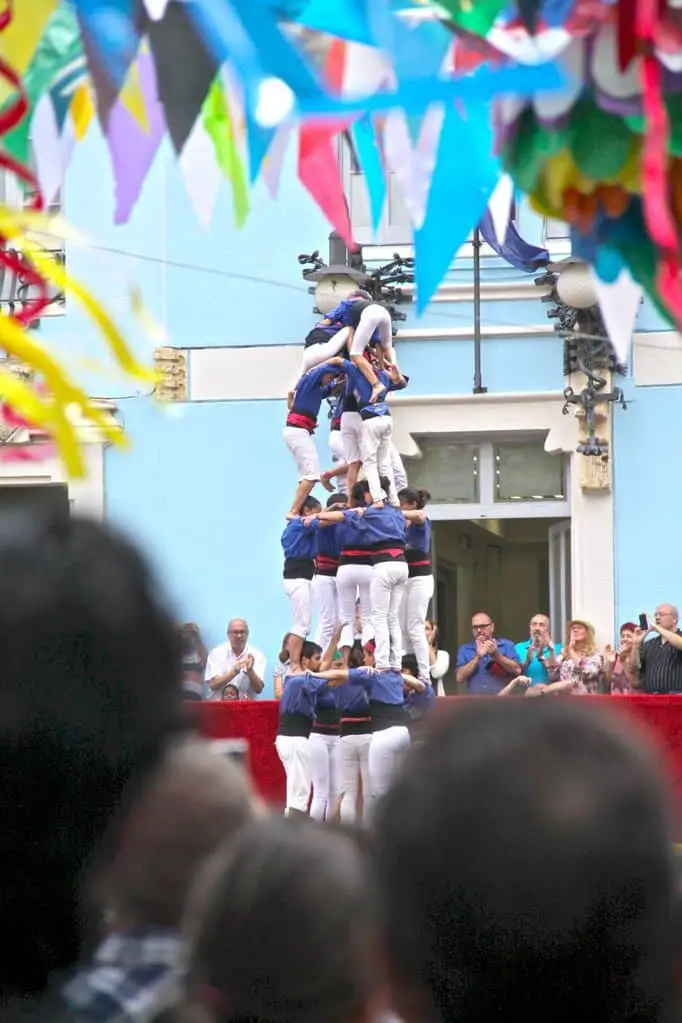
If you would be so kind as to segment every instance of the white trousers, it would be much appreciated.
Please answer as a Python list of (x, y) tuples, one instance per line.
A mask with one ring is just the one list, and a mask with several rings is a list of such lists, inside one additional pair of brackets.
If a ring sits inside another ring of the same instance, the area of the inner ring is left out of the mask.
[(359, 596), (363, 645), (373, 638), (371, 588), (374, 569), (368, 565), (341, 565), (338, 570), (336, 579), (338, 599), (339, 619), (342, 626), (339, 648), (350, 647), (354, 644), (356, 600)]
[(371, 815), (378, 800), (386, 793), (410, 745), (410, 739), (408, 727), (400, 725), (395, 725), (372, 734), (369, 750), (369, 777), (370, 791), (369, 810)]
[(294, 635), (302, 639), (306, 638), (310, 629), (312, 613), (312, 584), (310, 580), (304, 579), (284, 579), (284, 589), (290, 603), (292, 624), (289, 631)]
[(392, 343), (392, 325), (390, 315), (387, 309), (381, 305), (373, 304), (364, 309), (360, 317), (358, 325), (354, 333), (350, 351), (351, 356), (361, 356), (369, 344), (374, 333), (378, 331), (381, 346), (385, 353), (392, 359), (393, 348)]
[(391, 440), (390, 449), (390, 458), (392, 470), (392, 475), (396, 490), (399, 491), (407, 487), (408, 483), (407, 474), (401, 457), (395, 445)]
[(292, 389), (296, 387), (302, 376), (311, 369), (326, 362), (331, 358), (337, 356), (346, 344), (350, 333), (350, 328), (345, 327), (330, 337), (329, 341), (310, 345), (304, 348), (299, 371)]
[(362, 430), (363, 422), (359, 412), (343, 412), (341, 418), (341, 433), (343, 448), (343, 453), (344, 461), (349, 464), (362, 462), (361, 447)]
[(286, 736), (278, 735), (275, 743), (276, 749), (283, 766), (286, 776), (286, 809), (307, 813), (311, 783), (311, 757), (309, 739), (301, 736)]
[(308, 741), (310, 746), (312, 783), (313, 791), (310, 812), (312, 818), (319, 821), (324, 821), (327, 815), (332, 813), (338, 794), (336, 750), (339, 739), (338, 735), (311, 733)]
[(294, 459), (298, 475), (297, 478), (299, 482), (304, 480), (314, 482), (319, 481), (321, 475), (318, 455), (314, 439), (307, 430), (297, 427), (285, 426), (282, 433), (283, 438)]
[(357, 817), (357, 809), (360, 781), (362, 782), (363, 800), (370, 800), (369, 763), (369, 751), (372, 734), (368, 733), (357, 735), (345, 735), (340, 737), (336, 748), (338, 783), (338, 790), (342, 798), (340, 814), (342, 822), (354, 822)]
[(394, 669), (399, 671), (402, 666), (403, 647), (400, 623), (400, 610), (407, 583), (408, 569), (406, 562), (402, 561), (381, 562), (374, 566), (370, 593), (372, 608), (372, 622), (376, 646), (375, 655), (375, 663), (378, 670)]
[[(340, 429), (338, 430), (331, 430), (329, 436), (329, 445), (332, 456), (333, 463), (337, 466), (345, 463), (345, 454), (343, 438)], [(348, 490), (347, 483), (347, 474), (343, 474), (335, 477), (335, 490), (346, 495)]]
[(389, 502), (397, 507), (398, 501), (391, 461), (392, 427), (391, 415), (378, 415), (362, 421), (361, 450), (363, 468), (373, 501), (383, 501), (386, 497), (379, 481), (382, 476), (387, 477), (389, 482)]
[(312, 592), (318, 611), (318, 628), (316, 642), (326, 651), (330, 643), (339, 620), (339, 614), (336, 577), (321, 575), (315, 575), (313, 582)]
[(425, 631), (425, 625), (428, 608), (434, 592), (434, 578), (432, 574), (408, 579), (404, 592), (400, 610), (401, 631), (406, 652), (412, 652), (416, 656), (419, 672), (419, 679), (430, 683), (430, 668), (429, 647)]

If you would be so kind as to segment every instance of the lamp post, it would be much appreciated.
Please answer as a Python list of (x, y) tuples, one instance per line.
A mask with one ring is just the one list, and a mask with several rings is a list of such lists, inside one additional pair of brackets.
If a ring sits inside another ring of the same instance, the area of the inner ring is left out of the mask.
[(394, 335), (397, 330), (397, 323), (406, 319), (405, 314), (396, 307), (402, 303), (411, 301), (411, 296), (402, 294), (400, 284), (414, 283), (414, 259), (402, 258), (396, 253), (391, 261), (370, 271), (363, 262), (361, 251), (353, 253), (348, 251), (343, 241), (334, 231), (329, 238), (330, 247), (329, 262), (325, 263), (318, 252), (298, 255), (298, 262), (303, 267), (302, 274), (304, 280), (311, 284), (309, 292), (314, 298), (316, 312), (325, 315), (356, 290), (361, 289), (367, 291), (375, 301), (385, 304), (391, 316)]
[(547, 317), (557, 320), (554, 327), (564, 342), (564, 373), (567, 378), (580, 371), (585, 377), (585, 384), (579, 392), (569, 384), (564, 390), (564, 415), (573, 407), (584, 417), (584, 435), (576, 450), (582, 455), (609, 458), (609, 442), (598, 436), (598, 407), (619, 403), (624, 410), (627, 406), (622, 389), (618, 387), (608, 389), (610, 373), (624, 373), (624, 368), (617, 363), (599, 308), (597, 294), (589, 267), (581, 261), (570, 259), (560, 263), (550, 264), (546, 272), (535, 280), (535, 284), (552, 289), (541, 300), (552, 305)]

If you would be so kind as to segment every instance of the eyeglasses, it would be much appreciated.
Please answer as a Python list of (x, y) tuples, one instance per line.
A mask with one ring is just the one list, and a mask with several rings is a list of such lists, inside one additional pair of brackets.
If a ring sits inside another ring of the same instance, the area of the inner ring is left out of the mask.
[(487, 623), (478, 623), (472, 625), (473, 630), (482, 630), (492, 626), (492, 621)]

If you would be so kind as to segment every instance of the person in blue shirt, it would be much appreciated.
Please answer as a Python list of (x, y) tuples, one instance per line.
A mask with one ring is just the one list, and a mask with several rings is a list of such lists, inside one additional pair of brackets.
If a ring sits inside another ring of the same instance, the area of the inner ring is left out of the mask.
[(392, 339), (392, 323), (389, 311), (385, 306), (370, 299), (364, 301), (342, 302), (330, 313), (330, 317), (351, 328), (350, 357), (352, 362), (370, 384), (370, 402), (377, 401), (381, 392), (381, 382), (364, 353), (369, 345), (376, 342), (378, 347), (377, 353), (381, 370), (390, 367), (395, 361)]
[(370, 742), (368, 763), (369, 771), (369, 793), (365, 797), (365, 818), (370, 816), (378, 799), (387, 791), (409, 745), (410, 739), (405, 708), (405, 689), (423, 693), (425, 688), (424, 683), (394, 670), (381, 671), (377, 669), (364, 668), (334, 669), (320, 673), (319, 677), (326, 679), (330, 685), (347, 684), (367, 693), (372, 724), (372, 737)]
[[(352, 327), (344, 324), (340, 318), (331, 313), (319, 321), (310, 331), (304, 340), (304, 350), (300, 367), (297, 377), (297, 382), (304, 373), (336, 356), (348, 351), (348, 346), (352, 336)], [(370, 293), (362, 289), (357, 289), (343, 302), (338, 305), (335, 311), (341, 309), (345, 312), (353, 302), (364, 302), (371, 301)]]
[[(424, 719), (434, 708), (436, 699), (436, 693), (430, 681), (424, 681), (424, 692), (417, 692), (407, 688), (405, 704), (407, 716), (409, 720), (409, 728), (412, 740), (421, 733)], [(402, 673), (405, 681), (419, 678), (419, 668), (415, 654), (406, 654), (402, 660)]]
[(352, 363), (344, 362), (343, 367), (346, 371), (349, 384), (356, 399), (362, 424), (361, 430), (360, 447), (363, 468), (375, 504), (382, 505), (384, 497), (380, 482), (381, 475), (390, 480), (389, 500), (395, 507), (399, 504), (393, 475), (392, 452), (392, 418), (386, 399), (388, 392), (405, 388), (408, 382), (397, 366), (391, 366), (389, 371), (379, 371), (378, 376), (381, 383), (381, 389), (378, 400), (373, 400), (373, 392), (364, 376)]
[[(354, 505), (366, 504), (358, 513), (360, 518), (357, 528), (362, 544), (371, 550), (372, 578), (370, 593), (372, 608), (371, 617), (376, 647), (376, 663), (379, 670), (389, 669), (400, 670), (403, 653), (403, 640), (400, 623), (400, 611), (408, 575), (405, 553), (406, 533), (406, 521), (401, 511), (389, 505), (374, 505), (367, 481), (363, 480), (356, 484), (352, 494)], [(390, 482), (384, 478), (380, 483), (390, 486)]]
[[(300, 669), (300, 661), (301, 649), (310, 629), (312, 613), (312, 582), (315, 572), (316, 537), (315, 530), (304, 526), (304, 518), (296, 517), (288, 522), (280, 539), (284, 555), (284, 589), (290, 604), (292, 621), (287, 641), (289, 656), (290, 672), (297, 673)], [(302, 507), (302, 515), (314, 515), (321, 510), (320, 502), (312, 497), (307, 497)]]
[(460, 684), (466, 684), (469, 695), (499, 695), (500, 691), (514, 678), (522, 672), (515, 646), (510, 640), (496, 637), (494, 620), (486, 612), (478, 612), (472, 616), (472, 626), (473, 640), (461, 646), (458, 653), (457, 662), (456, 681)]
[(289, 514), (293, 516), (299, 515), (302, 504), (309, 495), (321, 475), (318, 455), (313, 436), (316, 427), (321, 405), (325, 395), (327, 386), (338, 376), (343, 374), (343, 360), (338, 359), (335, 363), (328, 362), (309, 371), (301, 378), (295, 391), (289, 400), (289, 410), (282, 436), (295, 461), (298, 474), (298, 484)]
[(398, 492), (400, 508), (407, 522), (406, 547), (406, 556), (408, 568), (408, 578), (401, 608), (401, 627), (404, 645), (408, 651), (414, 653), (418, 664), (418, 677), (425, 682), (430, 682), (430, 660), (429, 645), (426, 635), (426, 622), (429, 606), (434, 594), (434, 579), (431, 561), (431, 523), (424, 508), (430, 499), (428, 491), (407, 487)]
[(286, 813), (307, 815), (310, 794), (312, 771), (309, 739), (315, 718), (317, 695), (322, 688), (327, 686), (325, 680), (312, 674), (320, 669), (323, 649), (318, 645), (307, 640), (302, 646), (300, 657), (300, 670), (289, 674), (284, 678), (282, 695), (280, 699), (278, 733), (275, 745), (286, 775)]
[[(326, 650), (340, 621), (337, 581), (340, 553), (337, 524), (319, 519), (310, 522), (309, 527), (315, 530), (315, 576), (313, 582), (313, 596), (318, 612), (318, 628), (316, 641)], [(336, 493), (327, 498), (326, 511), (343, 511), (347, 506), (346, 494)], [(304, 521), (308, 524), (308, 517)]]
[(536, 614), (529, 622), (529, 639), (525, 642), (516, 645), (516, 650), (521, 666), (523, 674), (529, 678), (531, 686), (551, 684), (549, 671), (557, 666), (557, 658), (562, 649), (560, 644), (555, 644), (551, 638), (549, 616), (542, 614)]

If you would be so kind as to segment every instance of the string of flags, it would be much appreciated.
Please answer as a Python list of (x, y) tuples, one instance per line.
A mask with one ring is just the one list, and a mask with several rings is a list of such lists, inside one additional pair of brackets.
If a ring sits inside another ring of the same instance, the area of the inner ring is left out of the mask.
[[(527, 195), (535, 211), (571, 224), (574, 254), (594, 265), (601, 306), (621, 358), (631, 332), (621, 310), (636, 309), (643, 289), (671, 321), (682, 325), (682, 283), (678, 237), (682, 203), (682, 10), (675, 0), (322, 0), (16, 0), (0, 31), (0, 126), (2, 161), (48, 206), (59, 191), (74, 149), (98, 122), (110, 152), (116, 223), (125, 223), (131, 216), (162, 141), (169, 137), (197, 217), (208, 228), (220, 187), (230, 187), (236, 227), (246, 222), (253, 185), (261, 180), (275, 198), (286, 153), (295, 146), (299, 179), (333, 226), (353, 246), (352, 233), (338, 160), (338, 136), (348, 139), (363, 174), (374, 227), (380, 223), (392, 174), (413, 224), (418, 312), (424, 310), (469, 232), (488, 215), (499, 243), (504, 245), (514, 191)], [(20, 118), (8, 117), (20, 99), (26, 109)]]

